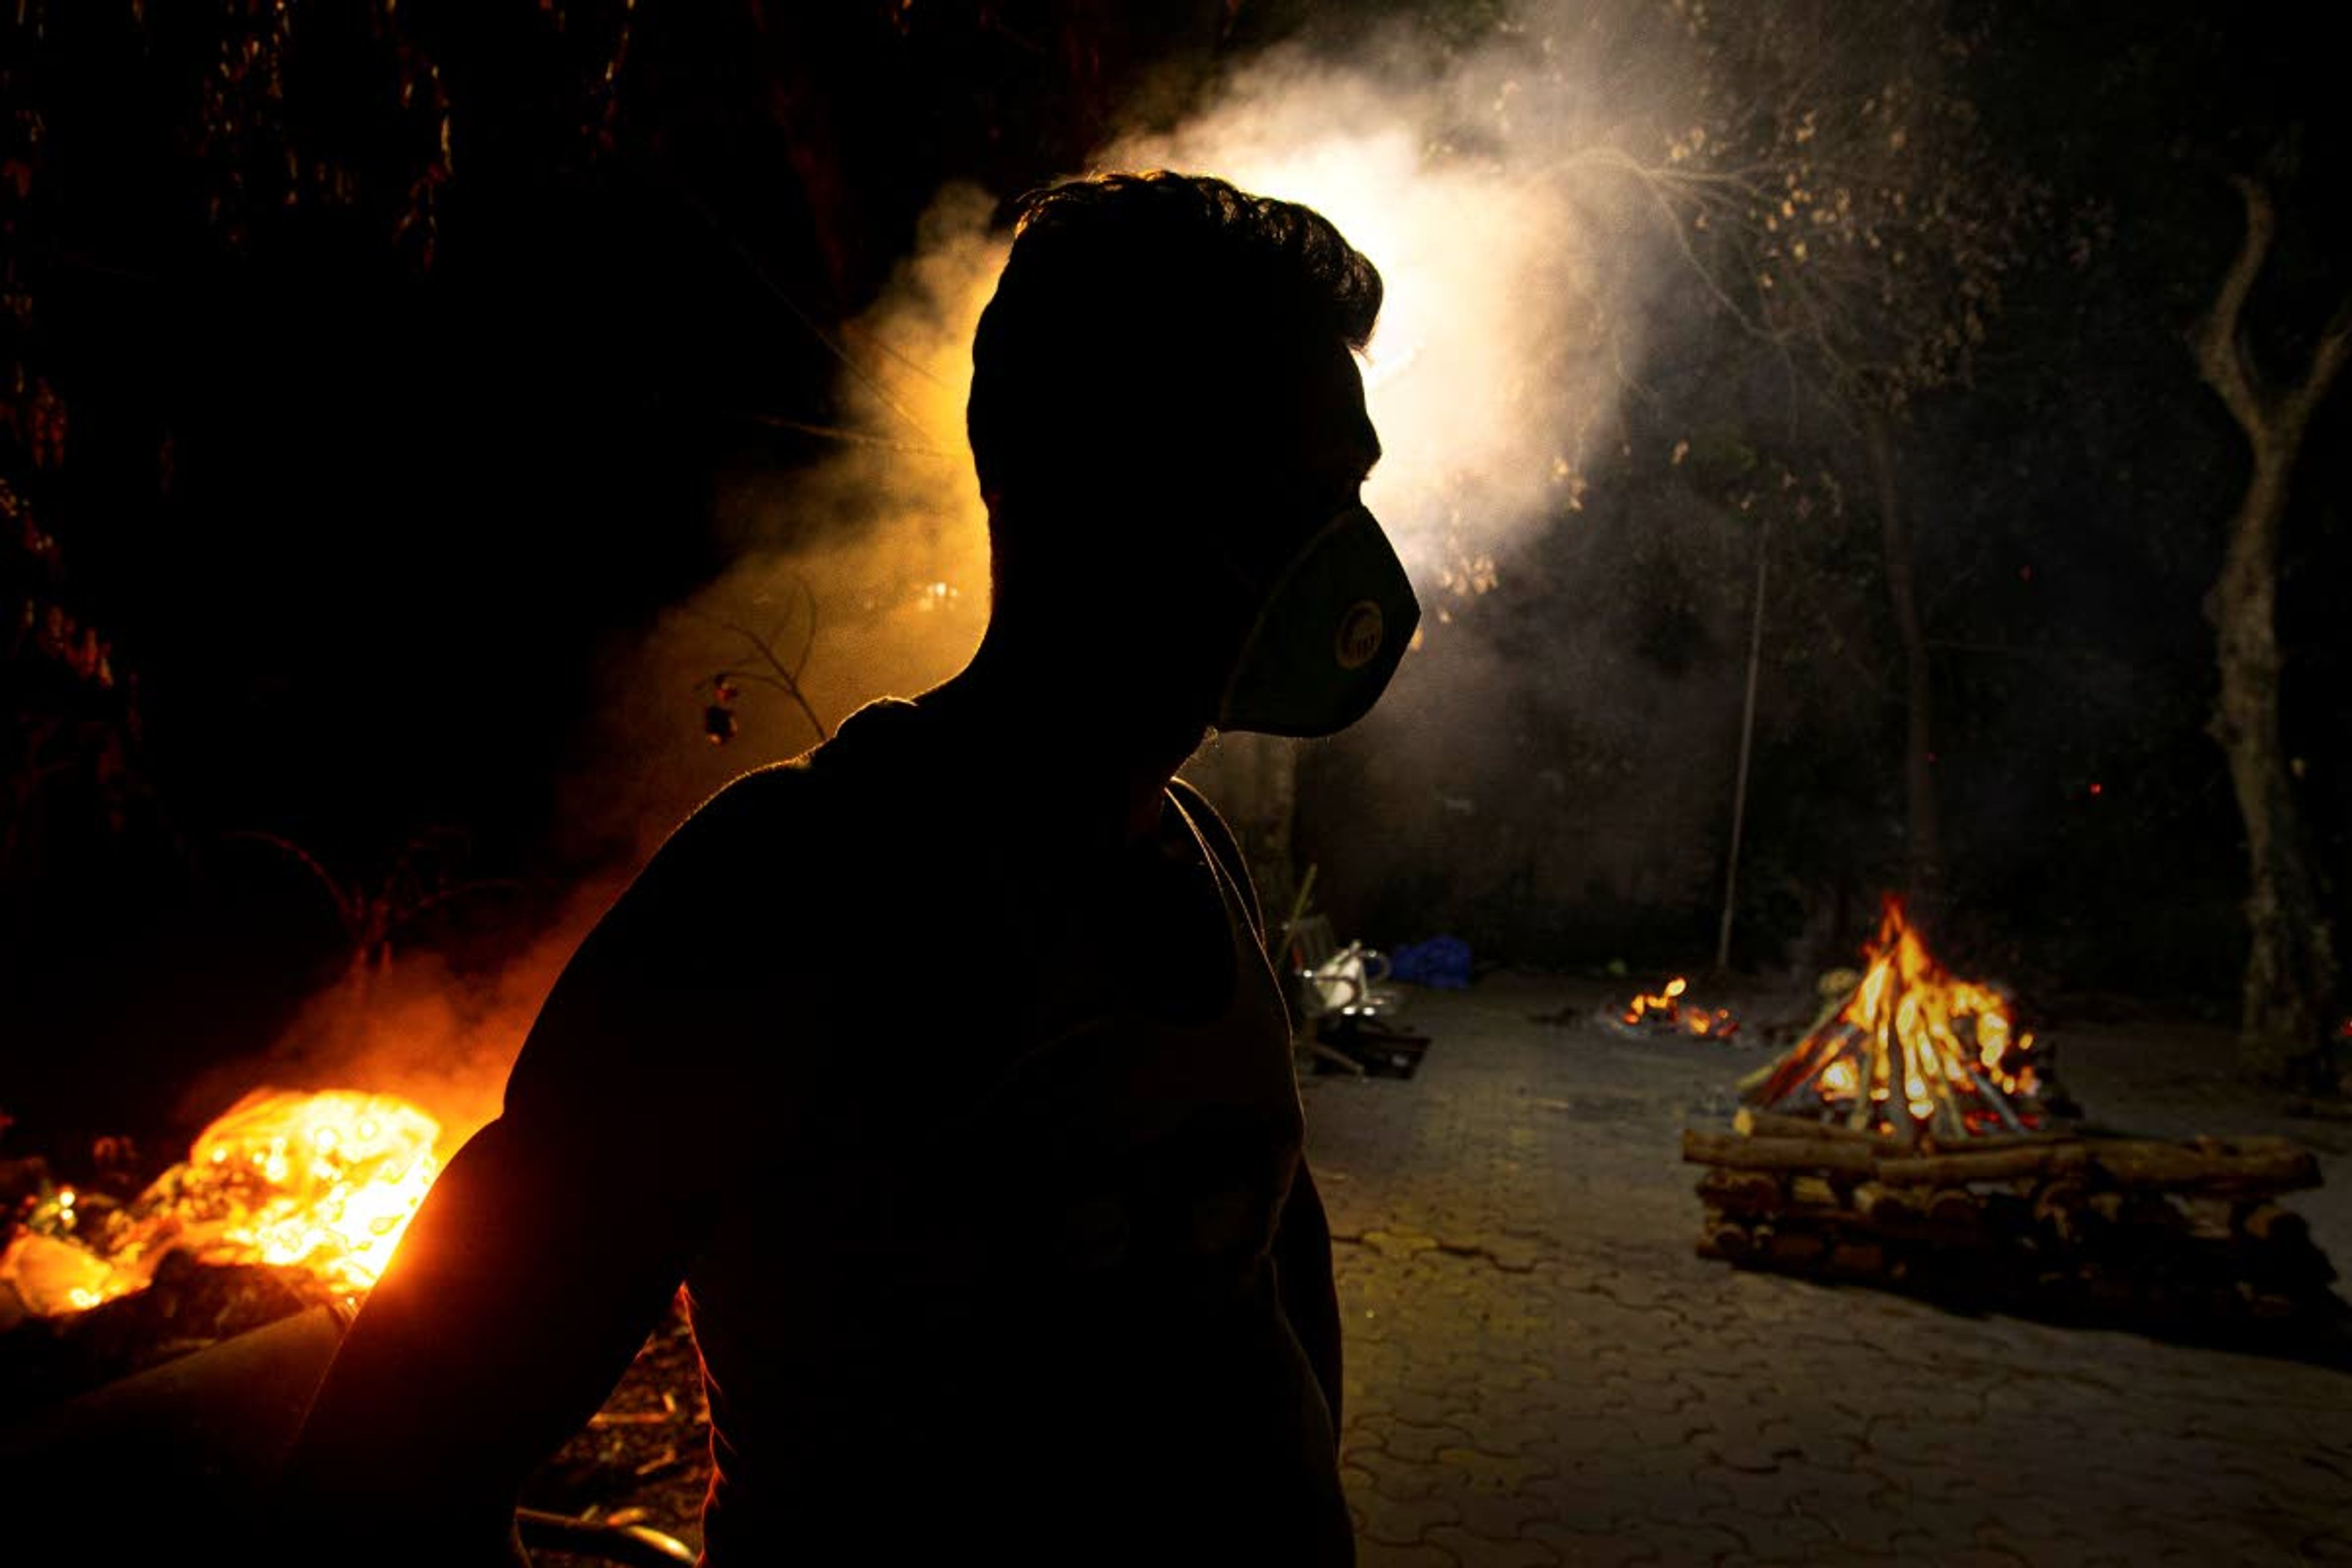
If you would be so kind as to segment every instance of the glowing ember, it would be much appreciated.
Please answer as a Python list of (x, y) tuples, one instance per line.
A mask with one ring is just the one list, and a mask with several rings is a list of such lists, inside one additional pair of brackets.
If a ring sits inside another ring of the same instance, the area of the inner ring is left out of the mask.
[(248, 1095), (199, 1135), (186, 1162), (165, 1172), (135, 1203), (95, 1223), (86, 1223), (69, 1188), (37, 1205), (24, 1232), (0, 1258), (0, 1279), (12, 1283), (32, 1310), (47, 1316), (80, 1310), (146, 1286), (163, 1255), (179, 1249), (207, 1264), (258, 1263), (303, 1270), (337, 1296), (362, 1295), (379, 1278), (437, 1173), (438, 1121), (405, 1100), (346, 1090), (307, 1093), (263, 1089)]
[(1930, 1133), (1941, 1139), (2037, 1130), (2046, 1118), (2038, 1101), (2042, 1078), (2031, 1035), (2014, 1027), (2009, 996), (1994, 987), (1955, 978), (1930, 954), (1896, 900), (1889, 899), (1860, 984), (1838, 1011), (1755, 1080), (1747, 1098), (1759, 1104), (1902, 1137)]
[(1623, 1024), (1633, 1026), (1671, 1028), (1699, 1037), (1726, 1038), (1736, 1033), (1738, 1024), (1727, 1009), (1708, 1009), (1683, 1000), (1687, 990), (1687, 979), (1678, 976), (1669, 980), (1658, 993), (1634, 996), (1620, 1017)]

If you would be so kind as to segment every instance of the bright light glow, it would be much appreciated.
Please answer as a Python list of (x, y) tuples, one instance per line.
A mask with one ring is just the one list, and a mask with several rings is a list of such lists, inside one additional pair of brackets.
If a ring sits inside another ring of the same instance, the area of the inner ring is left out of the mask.
[[(100, 1234), (65, 1237), (26, 1231), (0, 1258), (0, 1272), (38, 1312), (79, 1311), (145, 1287), (163, 1255), (177, 1249), (210, 1264), (257, 1263), (302, 1269), (339, 1296), (361, 1296), (380, 1278), (438, 1171), (439, 1122), (419, 1108), (397, 1098), (341, 1089), (310, 1093), (262, 1089), (248, 1095), (199, 1134), (187, 1161), (167, 1171)], [(77, 1195), (68, 1188), (56, 1200), (60, 1214), (70, 1218)]]

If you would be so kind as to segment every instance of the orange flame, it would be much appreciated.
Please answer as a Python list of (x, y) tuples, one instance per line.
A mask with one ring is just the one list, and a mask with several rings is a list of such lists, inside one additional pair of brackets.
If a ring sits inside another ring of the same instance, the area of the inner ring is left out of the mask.
[(1767, 1082), (1767, 1103), (1795, 1097), (1809, 1086), (1825, 1110), (1843, 1113), (1850, 1124), (1902, 1132), (1934, 1131), (1948, 1136), (2030, 1127), (2039, 1116), (2013, 1102), (2031, 1100), (2040, 1089), (2032, 1034), (2016, 1030), (2008, 998), (1996, 988), (1956, 978), (1933, 957), (1896, 899), (1889, 898), (1862, 981), (1832, 1022), (1807, 1037)]
[(362, 1296), (379, 1279), (438, 1171), (439, 1122), (415, 1105), (396, 1097), (339, 1089), (312, 1093), (261, 1089), (247, 1095), (198, 1135), (187, 1161), (165, 1172), (139, 1199), (93, 1233), (80, 1230), (72, 1191), (60, 1192), (0, 1258), (0, 1279), (12, 1283), (32, 1310), (48, 1316), (80, 1310), (147, 1286), (163, 1255), (180, 1249), (208, 1264), (257, 1263), (303, 1270), (338, 1297)]
[(1638, 1026), (1652, 1018), (1698, 1037), (1727, 1037), (1737, 1031), (1737, 1022), (1727, 1009), (1708, 1009), (1683, 1000), (1688, 988), (1685, 977), (1672, 977), (1659, 992), (1634, 996), (1622, 1016), (1623, 1024)]

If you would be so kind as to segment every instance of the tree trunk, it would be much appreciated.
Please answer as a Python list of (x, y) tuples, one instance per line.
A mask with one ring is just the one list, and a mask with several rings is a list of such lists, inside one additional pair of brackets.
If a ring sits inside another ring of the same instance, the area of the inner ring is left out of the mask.
[(2274, 631), (2278, 537), (2294, 453), (2258, 439), (2252, 473), (2230, 530), (2225, 565), (2206, 606), (2217, 631), (2220, 690), (2209, 730), (2225, 753), (2245, 829), (2249, 878), (2246, 907), (2250, 941), (2242, 1011), (2241, 1065), (2265, 1081), (2297, 1076), (2326, 1040), (2337, 976), (2330, 931), (2305, 850), (2305, 836), (2280, 731), (2281, 657)]
[(1878, 495), (1885, 570), (1905, 673), (1906, 723), (1905, 759), (1907, 849), (1906, 887), (1916, 908), (1931, 910), (1941, 884), (1941, 857), (1938, 802), (1933, 770), (1933, 688), (1928, 649), (1917, 597), (1914, 554), (1907, 520), (1903, 510), (1892, 437), (1885, 412), (1866, 406), (1862, 416), (1864, 440)]
[(2282, 739), (2280, 696), (2282, 662), (2275, 629), (2279, 542), (2292, 473), (2309, 419), (2352, 351), (2352, 294), (2338, 303), (2298, 384), (2270, 386), (2251, 361), (2242, 327), (2245, 302), (2266, 258), (2276, 220), (2270, 193), (2252, 179), (2238, 180), (2247, 221), (2242, 245), (2190, 341), (2201, 377), (2222, 401), (2248, 439), (2253, 458), (2245, 493), (2230, 524), (2224, 567), (2205, 605), (2217, 636), (2220, 691), (2209, 730), (2226, 755), (2247, 836), (2249, 938), (2240, 1037), (2241, 1066), (2263, 1080), (2301, 1079), (2332, 1089), (2331, 1030), (2338, 974), (2331, 934), (2308, 860), (2305, 834)]

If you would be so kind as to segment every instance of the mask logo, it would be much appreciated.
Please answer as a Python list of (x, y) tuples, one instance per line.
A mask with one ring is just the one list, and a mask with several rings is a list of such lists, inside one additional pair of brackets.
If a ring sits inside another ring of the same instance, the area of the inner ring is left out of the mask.
[(1352, 671), (1361, 668), (1377, 656), (1384, 638), (1384, 617), (1379, 604), (1364, 599), (1352, 605), (1341, 619), (1335, 642), (1335, 656), (1341, 669)]

